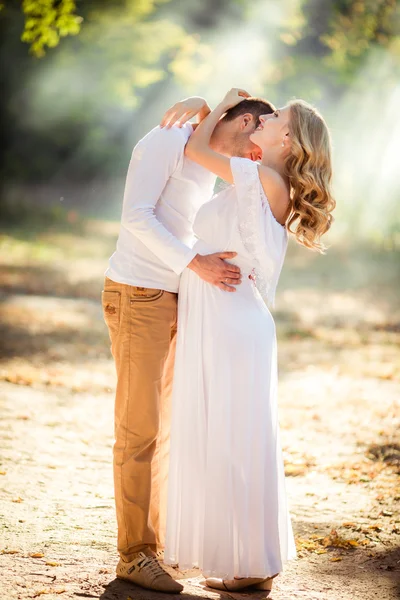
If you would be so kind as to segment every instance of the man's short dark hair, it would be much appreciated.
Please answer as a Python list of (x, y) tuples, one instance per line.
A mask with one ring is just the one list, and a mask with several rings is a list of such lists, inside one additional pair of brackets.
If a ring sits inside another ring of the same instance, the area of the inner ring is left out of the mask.
[(272, 114), (276, 110), (273, 104), (268, 101), (261, 98), (252, 97), (245, 99), (233, 107), (228, 110), (222, 120), (225, 121), (231, 121), (238, 117), (247, 113), (251, 113), (253, 116), (256, 122), (258, 122), (259, 117), (264, 114)]

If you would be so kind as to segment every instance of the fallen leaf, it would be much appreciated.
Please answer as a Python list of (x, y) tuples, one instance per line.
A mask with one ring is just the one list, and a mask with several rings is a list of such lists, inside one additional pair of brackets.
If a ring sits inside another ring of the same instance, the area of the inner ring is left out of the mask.
[(0, 475), (6, 475), (6, 471), (2, 470), (1, 472), (0, 470)]
[(290, 476), (294, 477), (298, 476), (302, 476), (306, 474), (306, 467), (303, 465), (286, 464), (285, 467), (285, 475), (289, 477)]
[(325, 547), (346, 548), (349, 548), (358, 546), (358, 541), (350, 539), (349, 540), (341, 536), (336, 530), (332, 530), (329, 535), (325, 537), (322, 541), (322, 545)]
[(35, 593), (33, 597), (36, 597), (47, 594), (61, 594), (67, 591), (66, 590), (65, 588), (60, 588), (62, 589), (55, 590), (45, 589), (39, 590)]
[(53, 561), (46, 561), (45, 565), (55, 567), (60, 566), (60, 563)]
[(12, 502), (16, 503), (20, 503), (24, 501), (23, 500), (21, 497), (16, 498), (12, 499)]
[(342, 561), (342, 557), (332, 557), (329, 559), (331, 562), (335, 562)]
[(44, 554), (39, 552), (35, 552), (37, 553), (30, 553), (29, 556), (33, 558), (43, 558), (44, 556)]
[(3, 549), (2, 551), (1, 549), (1, 554), (16, 554), (20, 552), (17, 550), (12, 549), (8, 550), (7, 549)]

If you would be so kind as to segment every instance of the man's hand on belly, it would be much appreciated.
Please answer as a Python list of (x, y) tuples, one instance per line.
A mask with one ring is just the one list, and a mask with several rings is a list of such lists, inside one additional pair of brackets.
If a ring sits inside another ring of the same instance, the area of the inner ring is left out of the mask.
[(197, 254), (187, 266), (192, 270), (200, 277), (207, 282), (212, 284), (225, 291), (232, 292), (236, 291), (235, 287), (231, 287), (241, 283), (241, 273), (238, 267), (229, 263), (224, 259), (232, 259), (238, 254), (235, 252), (223, 252), (206, 255)]

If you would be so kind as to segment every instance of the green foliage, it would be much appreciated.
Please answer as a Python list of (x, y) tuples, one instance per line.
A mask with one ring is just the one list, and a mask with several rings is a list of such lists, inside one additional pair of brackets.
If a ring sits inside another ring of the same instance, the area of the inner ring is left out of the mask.
[(50, 206), (37, 206), (32, 211), (32, 206), (30, 202), (23, 198), (10, 202), (8, 201), (0, 203), (0, 225), (3, 231), (17, 227), (24, 227), (33, 232), (50, 228), (58, 230), (74, 231), (78, 232), (82, 231), (84, 220), (76, 211), (66, 209), (58, 204)]
[[(335, 178), (345, 202), (338, 202), (338, 218), (344, 204), (343, 221), (365, 230), (371, 229), (379, 206), (382, 214), (387, 212), (386, 227), (375, 226), (380, 235), (398, 238), (399, 216), (395, 209), (399, 191), (394, 164), (398, 151), (399, 127), (396, 123), (400, 66), (400, 2), (395, 0), (264, 0), (258, 3), (250, 0), (149, 0), (0, 0), (0, 33), (3, 43), (0, 51), (6, 92), (0, 100), (0, 108), (5, 114), (5, 159), (1, 173), (6, 183), (15, 181), (24, 184), (49, 182), (50, 189), (64, 190), (69, 183), (99, 186), (98, 203), (103, 211), (111, 215), (111, 204), (119, 211), (119, 194), (133, 142), (155, 125), (165, 108), (179, 96), (191, 93), (205, 95), (212, 105), (229, 86), (240, 85), (253, 93), (269, 97), (278, 104), (295, 95), (318, 104), (332, 127), (337, 161)], [(381, 118), (371, 120), (370, 111), (380, 106)], [(117, 182), (113, 194), (107, 190), (108, 182)], [(371, 171), (376, 183), (371, 184)], [(90, 204), (86, 196), (81, 201)]]
[[(131, 108), (139, 106), (138, 91), (160, 81), (169, 75), (167, 67), (178, 51), (183, 51), (189, 36), (181, 26), (168, 19), (151, 17), (155, 6), (154, 0), (144, 0), (140, 2), (129, 0), (124, 10), (116, 9), (98, 11), (94, 10), (87, 15), (86, 27), (81, 33), (79, 52), (82, 58), (75, 72), (85, 71), (90, 63), (92, 73), (99, 75), (92, 83), (92, 92), (97, 88), (94, 95), (103, 105), (106, 101), (110, 105), (121, 105)], [(76, 48), (70, 46), (63, 49), (61, 61), (65, 64), (75, 61)]]
[(282, 22), (280, 33), (280, 45), (276, 49), (276, 58), (272, 70), (273, 82), (281, 91), (283, 96), (304, 95), (311, 100), (318, 101), (325, 94), (338, 96), (354, 83), (355, 79), (368, 62), (372, 52), (379, 49), (383, 50), (400, 72), (400, 3), (396, 0), (327, 0), (323, 2), (319, 0), (297, 0)]
[(37, 57), (44, 57), (46, 48), (53, 48), (58, 45), (60, 38), (70, 35), (77, 35), (80, 30), (82, 18), (76, 14), (76, 3), (72, 0), (23, 0), (22, 7), (25, 17), (25, 27), (20, 40), (29, 44), (31, 53)]
[(333, 17), (331, 23), (330, 31), (321, 36), (321, 41), (329, 48), (330, 53), (325, 61), (327, 65), (352, 76), (359, 67), (365, 55), (374, 47), (380, 46), (400, 58), (400, 6), (396, 0), (339, 0), (333, 3)]

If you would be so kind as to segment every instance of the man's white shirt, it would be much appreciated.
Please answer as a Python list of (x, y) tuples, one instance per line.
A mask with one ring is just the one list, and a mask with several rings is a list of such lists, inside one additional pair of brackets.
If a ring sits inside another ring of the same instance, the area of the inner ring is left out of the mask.
[(115, 282), (173, 292), (178, 292), (180, 274), (197, 253), (192, 249), (194, 244), (193, 223), (197, 212), (201, 206), (211, 198), (215, 182), (215, 176), (199, 165), (184, 156), (185, 146), (194, 128), (188, 123), (180, 128), (175, 126), (170, 129), (153, 128), (134, 148), (128, 171), (125, 188), (120, 231), (115, 253), (110, 258), (106, 276)]

